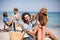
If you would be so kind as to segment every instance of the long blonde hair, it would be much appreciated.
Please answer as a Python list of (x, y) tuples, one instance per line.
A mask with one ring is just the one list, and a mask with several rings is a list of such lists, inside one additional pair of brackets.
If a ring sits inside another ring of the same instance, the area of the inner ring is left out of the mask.
[[(42, 18), (44, 22), (43, 26), (46, 26), (48, 21), (47, 10), (46, 8), (43, 8), (40, 10), (40, 14), (38, 20), (40, 20)], [(42, 14), (42, 15), (41, 14)], [(41, 16), (40, 16), (41, 15)]]

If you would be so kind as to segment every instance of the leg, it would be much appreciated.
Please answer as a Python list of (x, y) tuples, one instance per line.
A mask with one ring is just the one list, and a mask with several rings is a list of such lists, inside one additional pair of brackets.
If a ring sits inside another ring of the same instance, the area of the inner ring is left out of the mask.
[(47, 33), (48, 32), (49, 39), (50, 38), (53, 40), (57, 40), (56, 36), (50, 31), (48, 29)]
[(45, 38), (46, 27), (44, 25), (42, 28), (42, 40), (46, 39)]
[(13, 27), (14, 29), (12, 30), (16, 31), (16, 27), (14, 26), (16, 26), (14, 21), (13, 23)]
[(37, 40), (41, 40), (41, 28), (38, 28), (37, 39)]

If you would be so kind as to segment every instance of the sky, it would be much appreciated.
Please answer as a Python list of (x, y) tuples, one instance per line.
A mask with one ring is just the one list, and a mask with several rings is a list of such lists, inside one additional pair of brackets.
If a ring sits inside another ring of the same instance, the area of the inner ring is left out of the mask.
[(38, 12), (42, 7), (46, 7), (48, 10), (48, 12), (60, 12), (60, 0), (0, 0), (0, 11), (13, 11), (13, 10), (15, 7), (19, 9), (19, 11), (23, 11), (34, 12)]

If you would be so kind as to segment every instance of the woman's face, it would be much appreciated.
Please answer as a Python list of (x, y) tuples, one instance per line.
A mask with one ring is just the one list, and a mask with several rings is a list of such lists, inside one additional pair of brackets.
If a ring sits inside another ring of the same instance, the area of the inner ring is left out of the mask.
[(30, 23), (31, 21), (31, 19), (29, 15), (25, 15), (24, 17), (27, 23)]

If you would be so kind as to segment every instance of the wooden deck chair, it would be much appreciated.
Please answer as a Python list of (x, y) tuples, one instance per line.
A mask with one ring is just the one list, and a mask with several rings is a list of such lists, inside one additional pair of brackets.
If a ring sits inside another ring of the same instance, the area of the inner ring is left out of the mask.
[(21, 33), (22, 32), (15, 32), (11, 31), (10, 33), (9, 31), (10, 39), (11, 40), (23, 40), (23, 39), (25, 32)]

